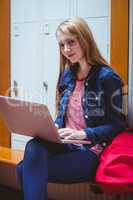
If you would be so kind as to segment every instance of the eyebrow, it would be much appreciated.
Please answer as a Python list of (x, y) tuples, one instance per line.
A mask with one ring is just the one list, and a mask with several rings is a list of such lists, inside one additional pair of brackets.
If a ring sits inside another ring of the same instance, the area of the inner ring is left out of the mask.
[(68, 41), (73, 40), (75, 40), (75, 38), (70, 38), (63, 40), (64, 41), (60, 40), (59, 43), (60, 44), (61, 44)]

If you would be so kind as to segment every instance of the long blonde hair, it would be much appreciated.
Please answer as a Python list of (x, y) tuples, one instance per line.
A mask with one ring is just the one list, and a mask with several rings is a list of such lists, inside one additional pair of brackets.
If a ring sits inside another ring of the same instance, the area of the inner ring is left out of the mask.
[[(104, 59), (99, 50), (95, 41), (92, 33), (90, 28), (85, 20), (79, 17), (73, 17), (75, 18), (71, 18), (64, 21), (58, 26), (56, 32), (56, 36), (60, 33), (66, 34), (68, 33), (74, 36), (76, 36), (83, 51), (85, 58), (88, 63), (88, 67), (90, 64), (91, 66), (94, 65), (98, 66), (103, 64), (105, 65), (109, 65), (105, 59)], [(60, 48), (60, 65), (59, 76), (57, 84), (56, 93), (56, 106), (58, 109), (58, 102), (60, 93), (59, 86), (60, 77), (64, 70), (66, 65), (68, 66), (72, 66), (71, 65), (70, 61), (65, 58), (62, 53)]]

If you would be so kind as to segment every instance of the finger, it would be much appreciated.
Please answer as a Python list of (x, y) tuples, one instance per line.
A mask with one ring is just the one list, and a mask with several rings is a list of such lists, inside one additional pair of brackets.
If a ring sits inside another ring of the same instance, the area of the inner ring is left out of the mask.
[(61, 134), (62, 134), (65, 133), (63, 134), (67, 133), (71, 133), (72, 132), (71, 129), (67, 128), (62, 128), (64, 129), (58, 129), (58, 133)]
[(70, 133), (60, 133), (59, 136), (64, 138), (65, 137), (70, 135)]
[(59, 130), (58, 128), (58, 133), (62, 133), (67, 131), (71, 131), (70, 130), (69, 128), (60, 128)]
[(76, 139), (75, 138), (72, 134), (70, 135), (65, 137), (66, 140), (72, 139)]

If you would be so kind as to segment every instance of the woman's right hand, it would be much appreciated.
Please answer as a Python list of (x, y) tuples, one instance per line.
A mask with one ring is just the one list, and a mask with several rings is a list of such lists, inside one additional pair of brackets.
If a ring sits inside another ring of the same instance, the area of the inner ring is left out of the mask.
[(87, 139), (87, 137), (86, 133), (82, 130), (77, 130), (69, 128), (62, 128), (58, 129), (58, 132), (60, 136), (62, 139), (67, 139), (65, 140), (69, 139), (67, 140), (72, 139), (82, 140)]

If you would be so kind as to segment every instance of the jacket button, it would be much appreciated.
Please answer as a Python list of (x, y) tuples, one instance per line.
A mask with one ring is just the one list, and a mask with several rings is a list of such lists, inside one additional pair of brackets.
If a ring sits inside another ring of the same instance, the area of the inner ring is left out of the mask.
[(83, 98), (82, 101), (85, 102), (85, 98)]
[(88, 117), (88, 115), (85, 115), (86, 120)]
[(106, 147), (106, 142), (103, 142), (102, 145), (104, 147)]
[(88, 82), (86, 82), (85, 85), (88, 86)]

